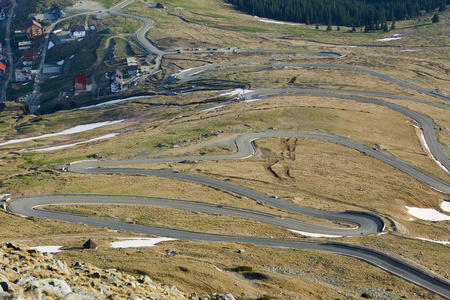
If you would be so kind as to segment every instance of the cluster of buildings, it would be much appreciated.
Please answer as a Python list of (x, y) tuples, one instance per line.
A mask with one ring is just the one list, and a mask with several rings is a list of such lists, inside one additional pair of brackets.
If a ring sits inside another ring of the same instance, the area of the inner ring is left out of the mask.
[[(40, 23), (46, 24), (46, 21), (54, 21), (64, 16), (64, 13), (55, 6), (44, 10), (44, 11), (35, 15), (34, 18), (25, 24), (25, 28), (15, 31), (15, 40), (17, 48), (23, 55), (20, 62), (22, 66), (14, 68), (13, 81), (18, 83), (31, 81), (38, 70), (33, 70), (33, 66), (40, 55), (41, 51), (33, 50), (40, 48), (32, 45), (43, 39), (35, 39), (46, 34), (45, 26)], [(139, 66), (137, 59), (134, 57), (126, 57), (127, 65), (123, 73), (119, 70), (114, 70), (108, 74), (109, 84), (106, 93), (115, 93), (122, 92), (124, 88), (124, 73), (129, 76), (135, 76), (139, 74), (139, 71), (145, 73), (149, 71), (150, 67), (146, 66)], [(88, 33), (84, 26), (73, 24), (64, 32), (60, 29), (51, 32), (56, 36), (49, 42), (49, 49), (54, 46), (66, 40), (79, 39), (85, 37)], [(89, 78), (87, 74), (77, 74), (73, 75), (72, 90), (76, 93), (90, 90), (88, 83)], [(8, 54), (4, 52), (0, 43), (0, 76), (6, 74), (7, 66), (3, 61), (8, 60)], [(0, 20), (7, 17), (2, 7), (11, 5), (11, 0), (0, 0)], [(44, 66), (43, 74), (55, 74), (57, 68), (51, 65)], [(62, 70), (61, 65), (65, 63), (63, 61), (56, 63), (60, 66), (59, 70)], [(164, 8), (159, 2), (157, 8)], [(95, 27), (89, 29), (95, 31)]]

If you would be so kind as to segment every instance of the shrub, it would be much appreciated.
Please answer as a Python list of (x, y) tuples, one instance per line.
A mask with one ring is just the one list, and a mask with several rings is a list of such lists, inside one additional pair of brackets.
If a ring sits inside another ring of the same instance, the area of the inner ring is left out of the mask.
[(237, 272), (251, 272), (253, 270), (252, 267), (248, 266), (239, 266), (234, 269)]

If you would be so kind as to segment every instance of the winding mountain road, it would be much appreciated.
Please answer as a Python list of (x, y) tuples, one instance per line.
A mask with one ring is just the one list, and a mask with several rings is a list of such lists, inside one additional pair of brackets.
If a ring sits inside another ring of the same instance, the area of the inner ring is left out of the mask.
[(235, 140), (238, 150), (235, 154), (218, 156), (167, 157), (124, 161), (83, 161), (70, 164), (68, 170), (72, 172), (93, 174), (110, 173), (131, 174), (157, 176), (192, 181), (238, 194), (262, 203), (285, 210), (323, 219), (354, 224), (356, 228), (345, 229), (306, 223), (290, 219), (283, 219), (276, 215), (258, 211), (200, 202), (158, 198), (112, 195), (52, 195), (15, 197), (9, 204), (9, 209), (16, 214), (58, 220), (163, 236), (198, 241), (227, 241), (249, 243), (265, 246), (321, 250), (357, 258), (367, 262), (450, 300), (450, 286), (447, 282), (439, 280), (428, 274), (405, 263), (381, 253), (367, 249), (346, 244), (305, 242), (292, 239), (272, 239), (218, 235), (124, 223), (38, 209), (41, 205), (82, 204), (105, 204), (153, 205), (187, 210), (221, 214), (252, 219), (293, 230), (311, 232), (327, 235), (335, 235), (356, 236), (381, 232), (384, 224), (381, 218), (375, 215), (358, 212), (333, 212), (304, 208), (286, 203), (270, 196), (224, 181), (174, 172), (166, 171), (125, 168), (116, 168), (129, 165), (170, 162), (179, 162), (185, 160), (207, 160), (240, 159), (246, 158), (254, 154), (256, 150), (252, 142), (256, 139), (267, 137), (299, 137), (314, 138), (341, 144), (377, 158), (401, 170), (407, 169), (411, 176), (428, 184), (436, 185), (442, 190), (450, 194), (450, 186), (421, 173), (399, 159), (342, 137), (328, 134), (314, 133), (294, 133), (273, 131), (244, 134)]
[[(325, 235), (344, 236), (357, 236), (381, 233), (384, 225), (382, 218), (369, 213), (348, 211), (344, 212), (335, 212), (299, 207), (247, 188), (226, 181), (168, 171), (127, 168), (123, 166), (170, 162), (235, 159), (243, 159), (254, 155), (256, 150), (253, 141), (260, 138), (277, 137), (294, 137), (318, 139), (343, 145), (380, 160), (424, 183), (444, 193), (450, 194), (450, 185), (421, 172), (406, 162), (386, 152), (376, 150), (340, 136), (322, 133), (265, 131), (244, 134), (236, 138), (235, 143), (238, 151), (232, 155), (208, 156), (169, 157), (123, 161), (86, 161), (73, 163), (68, 166), (68, 170), (75, 173), (104, 174), (132, 174), (172, 178), (195, 182), (247, 197), (259, 203), (312, 217), (353, 224), (353, 228), (339, 228), (307, 223), (281, 217), (275, 214), (259, 211), (201, 202), (175, 199), (114, 195), (50, 195), (15, 197), (8, 204), (9, 210), (20, 215), (52, 219), (175, 238), (199, 241), (224, 241), (255, 244), (264, 246), (327, 251), (360, 259), (446, 298), (450, 299), (450, 283), (438, 279), (433, 276), (406, 263), (370, 249), (345, 244), (331, 243), (305, 242), (294, 239), (278, 239), (210, 234), (118, 222), (40, 209), (44, 205), (81, 204), (105, 204), (150, 205), (253, 219), (288, 229)], [(422, 115), (395, 104), (365, 97), (388, 97), (414, 101), (447, 109), (449, 105), (412, 98), (382, 93), (346, 90), (298, 88), (273, 88), (249, 92), (243, 95), (243, 100), (252, 100), (280, 96), (300, 96), (335, 97), (381, 105), (399, 112), (415, 120), (420, 125), (431, 153), (446, 169), (450, 170), (450, 160), (437, 141), (432, 122)], [(374, 70), (353, 66), (333, 64), (296, 64), (261, 66), (246, 66), (231, 68), (225, 68), (236, 64), (268, 60), (286, 60), (303, 58), (269, 57), (206, 65), (182, 71), (173, 77), (179, 80), (187, 81), (222, 72), (239, 71), (252, 69), (298, 67), (321, 67), (350, 69), (367, 73), (403, 87), (448, 101), (450, 98), (409, 84)], [(139, 41), (149, 52), (159, 56), (173, 54), (177, 52), (160, 50), (146, 38), (146, 34), (154, 22), (146, 18), (125, 14), (121, 9), (134, 1), (127, 0), (106, 11), (112, 14), (136, 19), (144, 23), (135, 35)], [(340, 53), (249, 49), (245, 50), (240, 49), (235, 52), (300, 53), (309, 55), (309, 59), (341, 57)], [(189, 52), (212, 52), (206, 50)], [(227, 50), (218, 50), (215, 52), (227, 52)]]

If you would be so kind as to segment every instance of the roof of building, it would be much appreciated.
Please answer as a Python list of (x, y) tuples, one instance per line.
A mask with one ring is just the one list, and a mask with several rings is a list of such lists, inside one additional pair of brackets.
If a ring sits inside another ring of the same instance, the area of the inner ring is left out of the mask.
[(0, 7), (2, 7), (7, 6), (11, 4), (11, 0), (1, 0), (0, 3)]
[(34, 56), (34, 54), (33, 50), (27, 50), (23, 52), (23, 54), (25, 57), (30, 56)]
[(85, 31), (85, 27), (81, 25), (71, 25), (69, 29), (70, 32), (76, 31), (80, 32), (81, 31)]
[(87, 85), (87, 75), (85, 74), (78, 74), (73, 76), (73, 84), (80, 83), (86, 85)]
[(20, 73), (25, 75), (29, 75), (27, 76), (31, 75), (31, 71), (18, 69), (15, 69), (15, 73)]
[(35, 20), (31, 20), (31, 21), (27, 23), (25, 27), (28, 28), (32, 26), (33, 25), (37, 26), (41, 28), (42, 27), (40, 23), (36, 22)]
[(4, 73), (6, 70), (6, 65), (4, 63), (0, 62), (0, 71), (1, 69)]
[(114, 72), (115, 77), (116, 76), (120, 76), (119, 77), (123, 78), (123, 73), (120, 71), (116, 69)]
[(94, 241), (90, 239), (84, 243), (83, 246), (84, 249), (94, 249), (98, 248), (99, 244)]
[(110, 84), (112, 84), (116, 82), (122, 84), (123, 84), (123, 82), (122, 78), (117, 77), (113, 77), (112, 79), (111, 77), (111, 81)]

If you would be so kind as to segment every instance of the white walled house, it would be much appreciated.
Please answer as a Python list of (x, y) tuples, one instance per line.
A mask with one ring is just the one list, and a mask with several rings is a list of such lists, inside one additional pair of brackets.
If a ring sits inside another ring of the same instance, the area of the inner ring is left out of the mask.
[(123, 88), (123, 73), (117, 70), (113, 71), (115, 72), (111, 72), (110, 79), (110, 88), (112, 93), (114, 93), (121, 92)]
[(71, 38), (78, 38), (83, 37), (86, 35), (86, 31), (84, 27), (85, 26), (77, 25), (72, 25), (71, 27), (70, 25), (69, 31)]
[(27, 81), (32, 79), (31, 72), (32, 71), (16, 69), (15, 72), (15, 80), (16, 82), (20, 82)]

